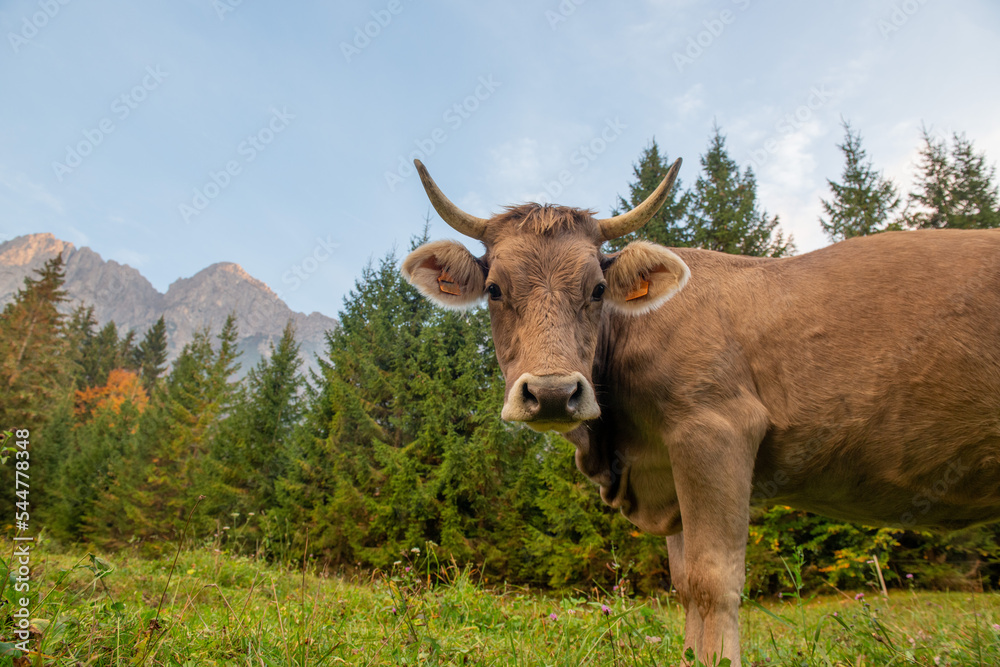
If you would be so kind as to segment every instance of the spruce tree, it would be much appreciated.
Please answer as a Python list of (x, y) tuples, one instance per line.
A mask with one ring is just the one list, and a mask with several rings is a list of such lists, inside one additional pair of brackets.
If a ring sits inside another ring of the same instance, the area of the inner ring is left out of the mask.
[(151, 393), (158, 379), (166, 369), (167, 347), (165, 320), (162, 315), (146, 333), (140, 343), (135, 347), (133, 357), (133, 364), (140, 372), (146, 391)]
[(525, 522), (531, 515), (538, 436), (528, 430), (510, 430), (496, 416), (504, 390), (492, 347), (486, 310), (458, 313), (437, 310), (402, 279), (392, 254), (367, 267), (346, 300), (338, 329), (328, 335), (327, 354), (307, 396), (302, 427), (296, 431), (290, 473), (277, 483), (283, 513), (279, 528), (290, 525), (300, 543), (308, 532), (310, 548), (321, 551), (333, 562), (388, 566), (404, 551), (434, 543), (444, 559), (454, 557), (459, 564), (488, 562), (495, 573), (517, 571), (528, 566), (523, 543)]
[(860, 133), (853, 130), (845, 119), (842, 123), (845, 134), (844, 142), (838, 145), (846, 160), (841, 183), (827, 180), (834, 197), (830, 201), (821, 200), (826, 217), (820, 217), (821, 226), (833, 242), (840, 241), (850, 237), (867, 235), (886, 230), (889, 224), (889, 216), (899, 205), (900, 201), (895, 187), (890, 180), (884, 178), (881, 172), (875, 170), (863, 147)]
[(58, 308), (67, 298), (62, 288), (64, 281), (64, 269), (62, 257), (58, 256), (46, 262), (42, 269), (37, 270), (35, 278), (26, 278), (24, 285), (0, 314), (0, 423), (4, 429), (25, 428), (32, 429), (40, 427), (62, 397), (67, 395), (70, 388), (72, 368), (72, 355), (65, 333), (65, 319)]
[(972, 141), (961, 134), (953, 133), (950, 151), (946, 139), (935, 139), (928, 128), (924, 127), (915, 190), (909, 194), (904, 220), (910, 228), (992, 228), (1000, 226), (1000, 207), (994, 167), (986, 163), (985, 154), (976, 152)]
[(275, 481), (286, 473), (291, 435), (300, 419), (301, 411), (299, 397), (303, 379), (298, 370), (301, 363), (293, 322), (289, 320), (277, 345), (271, 343), (270, 352), (250, 371), (238, 388), (233, 403), (232, 413), (213, 440), (212, 457), (216, 466), (215, 487), (220, 496), (220, 508), (227, 513), (276, 509)]
[(716, 126), (707, 151), (701, 158), (702, 173), (695, 184), (687, 224), (693, 246), (707, 249), (736, 254), (777, 257), (788, 255), (795, 250), (790, 235), (787, 239), (779, 229), (777, 216), (770, 216), (760, 208), (757, 198), (755, 174), (749, 167), (741, 173), (737, 164), (729, 157), (725, 144), (725, 137)]
[(964, 134), (955, 133), (953, 137), (951, 156), (954, 176), (952, 190), (954, 217), (949, 223), (950, 227), (973, 229), (1000, 228), (1000, 203), (998, 203), (998, 189), (995, 179), (995, 166), (987, 164), (985, 154), (976, 151), (972, 141), (966, 138)]
[[(214, 471), (207, 458), (210, 446), (230, 405), (233, 392), (229, 379), (238, 367), (237, 359), (235, 316), (230, 316), (219, 335), (218, 349), (213, 349), (211, 333), (207, 329), (196, 332), (192, 341), (184, 347), (164, 385), (140, 420), (135, 435), (121, 461), (111, 472), (111, 481), (95, 502), (86, 524), (94, 540), (104, 547), (113, 548), (135, 539), (147, 544), (149, 552), (159, 553), (178, 537), (190, 512), (206, 489)], [(212, 501), (209, 497), (193, 520), (195, 534), (208, 528)]]
[[(616, 250), (637, 239), (643, 239), (670, 247), (686, 246), (690, 244), (690, 237), (684, 223), (691, 201), (691, 194), (683, 190), (683, 183), (678, 176), (665, 203), (647, 224), (637, 231), (608, 243), (610, 248)], [(659, 147), (654, 138), (643, 151), (638, 161), (633, 167), (634, 180), (629, 184), (630, 192), (628, 200), (620, 196), (611, 215), (619, 215), (639, 205), (651, 195), (666, 175), (672, 163), (665, 154), (661, 155)]]
[(123, 366), (124, 360), (121, 355), (122, 349), (122, 342), (119, 338), (117, 327), (113, 321), (109, 321), (104, 327), (85, 341), (80, 362), (83, 369), (82, 379), (84, 387), (96, 387), (103, 386), (107, 381), (110, 371)]

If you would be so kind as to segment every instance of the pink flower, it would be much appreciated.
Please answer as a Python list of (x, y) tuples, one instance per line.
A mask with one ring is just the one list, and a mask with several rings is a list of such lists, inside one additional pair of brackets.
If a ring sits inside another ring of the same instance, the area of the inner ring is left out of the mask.
[(610, 614), (611, 610), (611, 609), (606, 605), (601, 604), (601, 612), (606, 616)]
[(864, 598), (864, 593), (859, 593), (855, 595), (855, 600), (860, 600)]
[(405, 572), (410, 572), (411, 568), (412, 567), (409, 566), (405, 567)]
[(994, 631), (1000, 632), (1000, 624), (993, 624), (992, 627)]
[(556, 613), (552, 612), (554, 613), (550, 613), (549, 617), (551, 621), (556, 621), (558, 617)]
[(907, 573), (909, 574), (906, 574), (906, 578), (909, 579), (913, 579), (914, 577), (915, 576), (911, 573)]

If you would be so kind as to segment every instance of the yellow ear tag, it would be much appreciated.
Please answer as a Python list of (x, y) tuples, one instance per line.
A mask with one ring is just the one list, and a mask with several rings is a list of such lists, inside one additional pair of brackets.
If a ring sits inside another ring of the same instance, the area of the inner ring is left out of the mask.
[(440, 275), (437, 279), (440, 291), (447, 294), (459, 296), (462, 294), (461, 293), (453, 278), (446, 271), (442, 271)]
[(639, 284), (636, 288), (629, 292), (626, 296), (626, 301), (634, 300), (642, 297), (648, 295), (648, 289), (650, 284), (648, 280), (640, 277)]

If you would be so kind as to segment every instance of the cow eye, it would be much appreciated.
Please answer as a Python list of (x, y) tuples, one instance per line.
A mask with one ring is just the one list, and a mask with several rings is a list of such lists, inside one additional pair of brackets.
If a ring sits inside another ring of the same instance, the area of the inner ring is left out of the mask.
[(592, 300), (597, 301), (601, 300), (606, 288), (606, 284), (601, 283), (596, 285), (593, 291), (592, 296)]
[(498, 285), (494, 283), (495, 284), (490, 284), (487, 288), (487, 293), (488, 291), (491, 300), (500, 300), (502, 296), (501, 290)]

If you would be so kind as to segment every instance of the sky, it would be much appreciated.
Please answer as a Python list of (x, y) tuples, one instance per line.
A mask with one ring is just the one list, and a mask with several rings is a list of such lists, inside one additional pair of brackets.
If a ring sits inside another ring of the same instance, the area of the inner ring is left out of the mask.
[(653, 137), (670, 158), (683, 157), (682, 183), (692, 185), (715, 124), (722, 129), (731, 157), (757, 174), (759, 201), (805, 253), (828, 244), (818, 221), (828, 179), (840, 179), (844, 118), (861, 134), (870, 158), (905, 193), (911, 189), (922, 125), (939, 137), (962, 131), (992, 163), (1000, 156), (1000, 86), (1000, 4), (993, 1), (893, 0), (822, 2), (639, 0), (627, 3), (569, 0), (474, 3), (393, 0), (279, 3), (256, 0), (178, 0), (156, 3), (95, 0), (2, 0), (0, 12), (0, 241), (43, 231), (140, 270), (159, 290), (216, 262), (236, 262), (268, 285), (295, 310), (335, 316), (366, 263), (393, 250), (403, 256), (429, 214), (433, 238), (458, 238), (431, 210), (410, 162), (420, 156), (443, 191), (468, 212), (484, 217), (508, 204), (537, 200), (596, 209), (606, 216), (632, 179), (632, 166)]

